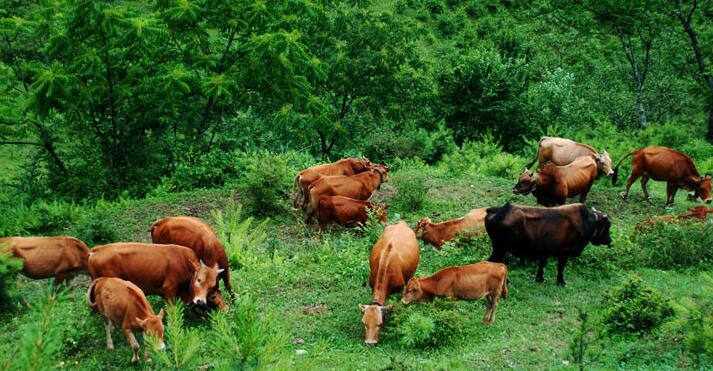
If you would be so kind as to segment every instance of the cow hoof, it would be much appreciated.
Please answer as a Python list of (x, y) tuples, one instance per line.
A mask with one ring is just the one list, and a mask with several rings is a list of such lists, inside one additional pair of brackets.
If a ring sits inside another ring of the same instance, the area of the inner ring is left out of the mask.
[(564, 281), (559, 281), (558, 280), (557, 285), (561, 287), (566, 287), (567, 285), (568, 284)]

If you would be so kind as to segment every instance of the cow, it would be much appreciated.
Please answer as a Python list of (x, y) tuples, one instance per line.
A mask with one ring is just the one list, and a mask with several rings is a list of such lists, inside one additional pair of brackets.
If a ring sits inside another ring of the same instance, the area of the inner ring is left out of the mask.
[(340, 196), (323, 196), (319, 202), (317, 212), (317, 219), (319, 223), (318, 235), (321, 239), (321, 234), (324, 228), (331, 222), (335, 222), (343, 227), (350, 228), (368, 222), (369, 211), (375, 212), (378, 220), (385, 224), (387, 220), (387, 213), (388, 205), (377, 205), (368, 201), (357, 200), (352, 198)]
[(88, 269), (93, 280), (99, 277), (118, 277), (132, 282), (142, 289), (145, 294), (152, 295), (162, 295), (167, 301), (180, 297), (184, 304), (189, 305), (206, 306), (208, 296), (217, 285), (217, 278), (223, 270), (219, 268), (217, 263), (212, 266), (208, 266), (198, 259), (194, 251), (187, 247), (177, 245), (134, 243), (116, 243), (95, 247), (91, 250), (88, 261)]
[(376, 166), (371, 170), (350, 176), (326, 176), (321, 178), (310, 185), (308, 190), (309, 204), (308, 202), (305, 218), (305, 223), (310, 227), (318, 209), (318, 202), (325, 196), (342, 196), (360, 200), (368, 200), (374, 191), (380, 188), (381, 184), (388, 180), (387, 175), (388, 169), (383, 166)]
[[(294, 206), (305, 208), (308, 201), (308, 186), (318, 179), (323, 176), (348, 175), (354, 175), (371, 169), (373, 165), (367, 158), (345, 158), (332, 163), (317, 165), (301, 171), (295, 178), (295, 191), (296, 195), (294, 201)], [(298, 204), (301, 199), (301, 204)]]
[(619, 165), (628, 157), (632, 155), (632, 171), (627, 183), (626, 189), (622, 195), (624, 199), (628, 198), (630, 187), (641, 176), (641, 184), (645, 199), (650, 199), (646, 186), (649, 179), (667, 182), (667, 191), (666, 206), (672, 205), (678, 189), (682, 188), (694, 193), (695, 197), (709, 204), (713, 199), (711, 195), (711, 176), (701, 176), (697, 170), (693, 161), (688, 155), (666, 147), (647, 147), (627, 154), (620, 159), (615, 168), (611, 183), (616, 184)]
[(562, 274), (569, 257), (578, 257), (590, 242), (594, 245), (611, 245), (612, 241), (609, 233), (611, 222), (607, 215), (594, 209), (590, 212), (584, 204), (578, 203), (551, 208), (519, 206), (508, 203), (503, 206), (486, 209), (485, 227), (493, 245), (493, 252), (487, 261), (502, 262), (507, 251), (516, 256), (539, 261), (539, 268), (536, 277), (536, 282), (544, 282), (543, 271), (549, 257), (556, 257), (558, 261), (557, 284), (563, 286), (567, 285)]
[(180, 216), (176, 217), (168, 217), (160, 219), (154, 222), (151, 229), (151, 234), (152, 242), (158, 244), (174, 244), (184, 246), (193, 250), (199, 259), (209, 266), (213, 266), (217, 264), (219, 268), (223, 270), (217, 279), (222, 279), (228, 293), (232, 293), (232, 288), (229, 277), (229, 268), (227, 256), (222, 244), (211, 227), (204, 221), (198, 218), (185, 216)]
[[(154, 336), (161, 349), (165, 349), (163, 338), (164, 328), (163, 324), (164, 312), (162, 308), (157, 316), (141, 289), (133, 283), (119, 278), (109, 277), (100, 277), (92, 282), (86, 293), (86, 302), (93, 309), (97, 310), (105, 319), (107, 349), (114, 351), (114, 346), (111, 334), (114, 325), (121, 328), (133, 352), (132, 363), (139, 363), (138, 351), (140, 346), (135, 337), (133, 331), (143, 331), (144, 335)], [(145, 357), (150, 361), (150, 353), (146, 352)]]
[(14, 256), (23, 260), (23, 267), (22, 271), (25, 276), (35, 279), (42, 279), (54, 277), (59, 284), (71, 279), (78, 274), (88, 274), (87, 262), (89, 250), (86, 244), (77, 238), (65, 236), (57, 237), (12, 237), (0, 239), (1, 253), (10, 253)]
[(471, 237), (484, 232), (485, 207), (472, 210), (464, 216), (456, 219), (437, 223), (433, 223), (430, 218), (424, 218), (419, 221), (414, 229), (417, 237), (426, 241), (437, 249), (440, 249), (445, 242), (452, 240), (458, 236)]
[(487, 324), (493, 323), (498, 306), (500, 297), (507, 299), (507, 268), (504, 264), (482, 261), (478, 263), (463, 266), (451, 267), (440, 270), (431, 276), (424, 278), (423, 276), (411, 278), (404, 288), (402, 302), (407, 305), (415, 301), (432, 301), (434, 297), (448, 297), (453, 300), (479, 300), (485, 296), (488, 303), (483, 321)]
[(362, 322), (365, 328), (365, 345), (374, 345), (378, 342), (381, 328), (383, 327), (385, 315), (393, 308), (392, 304), (384, 305), (389, 295), (400, 291), (416, 271), (419, 260), (419, 247), (415, 234), (403, 220), (397, 223), (387, 226), (378, 240), (373, 247), (370, 256), (370, 273), (368, 281), (372, 291), (372, 297), (371, 304), (367, 305), (359, 304), (359, 308), (363, 313)]
[(600, 155), (595, 149), (588, 145), (563, 138), (553, 137), (542, 137), (539, 142), (536, 159), (526, 166), (526, 169), (530, 169), (535, 162), (538, 162), (538, 169), (542, 169), (549, 161), (558, 166), (568, 165), (580, 156), (590, 156), (596, 163), (599, 174), (611, 177), (614, 173), (612, 169), (612, 161), (606, 150)]
[(518, 182), (513, 189), (513, 193), (525, 195), (531, 193), (536, 197), (538, 204), (545, 206), (565, 205), (567, 198), (579, 195), (581, 204), (585, 202), (588, 194), (597, 176), (597, 165), (591, 156), (580, 156), (568, 165), (559, 166), (549, 163), (535, 173), (526, 168), (520, 176)]
[(652, 228), (654, 224), (659, 221), (671, 222), (675, 220), (707, 221), (707, 213), (713, 213), (713, 208), (708, 208), (705, 206), (696, 206), (688, 209), (689, 213), (685, 214), (656, 216), (644, 219), (635, 228), (637, 232), (642, 232)]

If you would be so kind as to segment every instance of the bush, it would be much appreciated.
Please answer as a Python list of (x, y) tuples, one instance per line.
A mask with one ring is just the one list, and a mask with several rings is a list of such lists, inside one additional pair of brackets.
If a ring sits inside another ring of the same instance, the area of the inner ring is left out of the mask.
[(461, 313), (457, 310), (457, 303), (448, 299), (442, 299), (436, 298), (432, 304), (413, 304), (404, 308), (404, 310), (394, 316), (393, 323), (395, 327), (395, 333), (401, 346), (407, 348), (436, 348), (450, 343), (458, 337), (458, 323), (462, 323), (464, 320)]
[(703, 269), (710, 266), (713, 261), (713, 251), (710, 247), (713, 243), (713, 223), (693, 221), (694, 222), (681, 221), (679, 222), (659, 222), (635, 235), (635, 242), (639, 248), (638, 256), (641, 264), (647, 267), (663, 269), (682, 269), (691, 267)]
[(479, 173), (489, 176), (496, 176), (506, 178), (514, 178), (526, 163), (527, 161), (504, 151), (502, 147), (492, 135), (488, 133), (482, 137), (480, 141), (467, 141), (463, 143), (459, 150), (454, 151), (444, 157), (438, 166), (445, 167), (446, 171), (453, 174), (460, 175)]
[(669, 324), (669, 327), (680, 331), (684, 333), (686, 350), (693, 355), (696, 362), (697, 369), (701, 369), (703, 365), (709, 364), (713, 363), (713, 278), (709, 275), (705, 274), (701, 274), (701, 280), (703, 284), (700, 291), (696, 293), (699, 298), (695, 299), (691, 298), (685, 298), (679, 303), (674, 303), (674, 307), (676, 314), (676, 319)]
[(14, 207), (8, 207), (3, 210), (5, 216), (0, 226), (0, 235), (6, 236), (19, 235), (56, 235), (66, 233), (68, 228), (80, 218), (81, 214), (81, 209), (77, 206), (73, 204), (59, 201), (48, 202), (44, 201), (38, 201), (29, 206), (21, 205)]
[(273, 216), (285, 210), (287, 195), (292, 183), (292, 175), (288, 170), (287, 163), (284, 157), (267, 151), (256, 152), (243, 154), (240, 159), (242, 175), (237, 186), (241, 193), (244, 204), (250, 213), (257, 216)]
[(88, 213), (72, 228), (71, 234), (84, 242), (89, 246), (103, 245), (117, 241), (117, 236), (115, 228), (111, 221), (111, 216), (108, 211), (97, 207), (94, 212)]
[(638, 276), (632, 276), (620, 286), (605, 294), (603, 302), (607, 307), (604, 312), (603, 319), (604, 326), (609, 332), (625, 334), (631, 333), (640, 334), (648, 332), (662, 324), (665, 319), (673, 314), (673, 309), (666, 298), (653, 288), (648, 285)]
[(256, 255), (257, 250), (262, 246), (267, 238), (267, 230), (266, 226), (270, 219), (266, 219), (262, 222), (256, 224), (253, 217), (244, 217), (242, 211), (242, 205), (236, 204), (232, 194), (225, 211), (217, 210), (212, 211), (212, 215), (216, 225), (216, 232), (219, 238), (223, 242), (226, 252), (230, 268), (236, 270), (244, 268), (254, 268), (265, 260), (264, 256), (260, 256)]
[(427, 183), (427, 177), (422, 171), (402, 170), (393, 175), (390, 181), (394, 183), (395, 187), (398, 189), (398, 193), (393, 200), (394, 204), (401, 210), (408, 211), (419, 211), (424, 207), (429, 186)]
[(15, 258), (10, 254), (2, 252), (4, 246), (0, 243), (0, 310), (7, 310), (14, 309), (13, 300), (16, 295), (16, 277), (18, 272), (22, 270), (23, 264), (22, 260)]

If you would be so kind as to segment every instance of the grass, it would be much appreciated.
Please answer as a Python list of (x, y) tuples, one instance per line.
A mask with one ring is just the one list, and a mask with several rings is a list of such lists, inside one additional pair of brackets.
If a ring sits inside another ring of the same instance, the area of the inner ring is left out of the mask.
[[(627, 202), (617, 196), (623, 186), (613, 187), (604, 180), (598, 180), (587, 204), (609, 213), (613, 219), (612, 236), (615, 244), (611, 249), (590, 245), (579, 258), (571, 260), (565, 272), (568, 287), (555, 286), (556, 266), (552, 260), (545, 269), (545, 284), (534, 283), (535, 263), (510, 259), (509, 298), (500, 304), (495, 324), (488, 326), (482, 323), (483, 302), (458, 302), (455, 306), (464, 320), (458, 324), (460, 340), (436, 349), (422, 350), (402, 349), (396, 337), (394, 325), (388, 320), (379, 345), (368, 348), (363, 345), (363, 331), (358, 304), (370, 302), (371, 291), (367, 284), (369, 253), (381, 227), (373, 227), (362, 233), (336, 228), (321, 241), (308, 237), (300, 223), (292, 214), (286, 213), (270, 220), (268, 242), (274, 249), (273, 259), (261, 251), (256, 251), (267, 263), (258, 267), (247, 267), (231, 274), (237, 292), (257, 298), (262, 316), (285, 336), (285, 363), (294, 368), (373, 370), (388, 367), (414, 369), (503, 369), (574, 369), (567, 348), (577, 329), (577, 306), (596, 314), (601, 310), (601, 295), (635, 272), (672, 300), (696, 293), (698, 277), (696, 273), (636, 268), (637, 263), (625, 258), (634, 248), (631, 239), (636, 222), (643, 218), (666, 213), (678, 213), (693, 205), (681, 192), (675, 207), (669, 210), (663, 207), (665, 192), (663, 183), (650, 182), (652, 202), (643, 201), (638, 183)], [(63, 356), (55, 366), (62, 368), (95, 369), (123, 369), (129, 367), (131, 352), (120, 332), (114, 332), (116, 351), (106, 352), (102, 321), (96, 313), (91, 313), (84, 302), (85, 277), (74, 281), (67, 301), (59, 304), (64, 326)], [(403, 218), (412, 226), (420, 217), (438, 215), (435, 219), (443, 220), (464, 215), (470, 208), (499, 205), (508, 201), (533, 205), (535, 198), (512, 195), (511, 190), (515, 180), (475, 175), (456, 178), (435, 168), (429, 170), (427, 200), (422, 211), (411, 213), (391, 207), (388, 219)], [(107, 207), (119, 240), (148, 241), (151, 222), (165, 215), (190, 214), (210, 220), (211, 210), (225, 208), (231, 193), (227, 190), (207, 190), (118, 202)], [(691, 360), (685, 355), (678, 334), (658, 330), (642, 337), (605, 338), (606, 349), (592, 366), (597, 369), (654, 369), (690, 367)], [(421, 256), (417, 275), (428, 275), (446, 266), (466, 264), (488, 258), (490, 251), (489, 239), (483, 237), (459, 248), (447, 247), (438, 253), (421, 241)], [(0, 354), (11, 355), (27, 315), (20, 311), (12, 314), (0, 314)], [(186, 323), (202, 337), (196, 365), (212, 364), (219, 356), (210, 347), (210, 321), (190, 317)], [(19, 277), (19, 289), (23, 300), (30, 303), (37, 301), (47, 283)], [(387, 182), (374, 197), (379, 203), (394, 198), (398, 190)], [(396, 312), (404, 309), (398, 293), (390, 298)], [(165, 305), (160, 298), (151, 297), (155, 311)], [(296, 349), (306, 349), (307, 355), (294, 355)], [(296, 338), (305, 340), (303, 345), (292, 345)], [(141, 368), (152, 368), (150, 364), (142, 363)]]

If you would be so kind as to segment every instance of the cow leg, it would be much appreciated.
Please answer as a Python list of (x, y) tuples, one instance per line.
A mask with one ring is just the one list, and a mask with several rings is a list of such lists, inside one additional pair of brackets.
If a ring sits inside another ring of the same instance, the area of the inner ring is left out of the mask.
[[(504, 257), (505, 253), (505, 250), (496, 249), (494, 248), (492, 253), (491, 255), (488, 259), (488, 261), (493, 262), (503, 262)], [(438, 246), (438, 249), (440, 249), (440, 246)]]
[(645, 175), (643, 175), (641, 179), (641, 185), (644, 196), (645, 199), (648, 200), (650, 199), (649, 192), (648, 194), (647, 187), (647, 183), (649, 179), (649, 177)]
[(113, 341), (111, 336), (111, 332), (113, 328), (112, 322), (107, 319), (105, 319), (106, 340), (107, 344), (107, 349), (108, 349), (112, 351), (114, 350), (114, 346)]
[(539, 260), (539, 264), (538, 271), (536, 277), (536, 282), (544, 282), (544, 268), (547, 262), (547, 258), (545, 257), (546, 258), (542, 258)]
[(496, 292), (492, 294), (493, 298), (491, 302), (491, 307), (490, 318), (489, 322), (492, 323), (495, 321), (496, 312), (499, 304), (499, 301), (500, 293)]
[(140, 347), (133, 333), (130, 329), (124, 329), (124, 333), (131, 348), (133, 352), (132, 360), (132, 363), (138, 363), (140, 360), (138, 354), (139, 349)]
[(483, 322), (487, 324), (491, 323), (490, 322), (490, 318), (492, 309), (492, 300), (489, 294), (485, 296), (486, 300), (486, 310), (483, 318)]
[(673, 183), (668, 181), (667, 186), (667, 197), (666, 206), (668, 206), (673, 205), (676, 193), (677, 193), (678, 187)]
[(635, 166), (632, 170), (632, 173), (627, 182), (627, 186), (626, 187), (623, 195), (622, 195), (624, 199), (627, 199), (630, 189), (633, 183), (643, 174), (638, 171), (637, 170)]
[(566, 286), (566, 283), (563, 277), (563, 272), (568, 259), (568, 257), (566, 256), (560, 256), (558, 259), (558, 263), (557, 270), (558, 268), (557, 277), (557, 284), (561, 286)]

